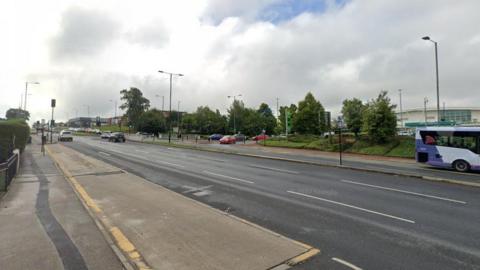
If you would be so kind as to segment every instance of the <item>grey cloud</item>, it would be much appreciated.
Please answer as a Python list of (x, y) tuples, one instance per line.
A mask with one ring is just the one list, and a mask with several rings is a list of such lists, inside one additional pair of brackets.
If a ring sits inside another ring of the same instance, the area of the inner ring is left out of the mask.
[(169, 35), (168, 31), (161, 20), (157, 20), (150, 23), (132, 31), (126, 34), (127, 39), (132, 43), (138, 44), (142, 45), (156, 48), (160, 48), (164, 47), (169, 40)]
[(92, 56), (96, 55), (104, 50), (109, 43), (116, 38), (119, 31), (119, 24), (105, 13), (100, 11), (87, 9), (76, 7), (72, 7), (63, 13), (59, 31), (55, 37), (51, 40), (51, 45), (50, 49), (51, 57), (55, 60), (69, 60)]

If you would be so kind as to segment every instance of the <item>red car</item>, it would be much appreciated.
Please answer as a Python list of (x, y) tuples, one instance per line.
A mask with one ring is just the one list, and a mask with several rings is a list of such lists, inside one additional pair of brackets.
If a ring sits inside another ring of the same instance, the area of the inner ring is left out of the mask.
[(236, 142), (236, 138), (233, 136), (224, 136), (219, 140), (220, 144), (235, 144)]
[(262, 135), (258, 135), (254, 137), (253, 138), (254, 141), (258, 141), (265, 140), (269, 138), (269, 136), (265, 134), (260, 134)]

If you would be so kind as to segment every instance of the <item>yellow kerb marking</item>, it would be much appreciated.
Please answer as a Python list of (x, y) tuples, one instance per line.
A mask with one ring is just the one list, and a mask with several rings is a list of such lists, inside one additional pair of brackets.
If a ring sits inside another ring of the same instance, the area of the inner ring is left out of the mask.
[(310, 250), (302, 254), (291, 259), (286, 264), (292, 266), (304, 261), (314, 256), (320, 252), (320, 250), (316, 249), (310, 249)]
[(127, 253), (133, 252), (135, 251), (135, 247), (126, 237), (120, 230), (118, 227), (112, 227), (110, 230), (111, 233), (115, 239), (117, 243), (122, 250)]

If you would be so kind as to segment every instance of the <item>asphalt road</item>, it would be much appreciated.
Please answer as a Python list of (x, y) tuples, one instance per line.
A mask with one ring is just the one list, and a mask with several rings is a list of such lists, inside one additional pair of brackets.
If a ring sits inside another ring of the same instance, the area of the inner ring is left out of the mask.
[(476, 188), (425, 181), (413, 178), (335, 168), (314, 166), (288, 162), (136, 143), (109, 143), (98, 138), (76, 137), (73, 142), (64, 145), (138, 175), (148, 180), (220, 209), (228, 212), (320, 249), (322, 253), (306, 263), (295, 267), (295, 269), (480, 269), (480, 189)]

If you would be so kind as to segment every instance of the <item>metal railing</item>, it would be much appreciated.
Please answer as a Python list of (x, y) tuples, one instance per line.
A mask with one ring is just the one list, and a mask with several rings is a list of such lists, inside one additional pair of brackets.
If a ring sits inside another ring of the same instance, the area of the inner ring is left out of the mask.
[(15, 176), (17, 172), (19, 154), (14, 154), (8, 159), (4, 163), (0, 163), (0, 191), (6, 191), (12, 180)]

